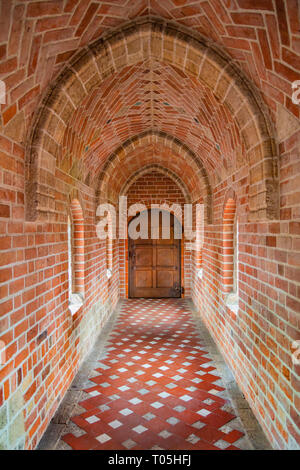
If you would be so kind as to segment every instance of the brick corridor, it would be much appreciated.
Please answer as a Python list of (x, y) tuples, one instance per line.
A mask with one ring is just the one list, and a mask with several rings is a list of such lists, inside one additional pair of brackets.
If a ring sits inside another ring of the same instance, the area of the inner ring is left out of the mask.
[(224, 387), (219, 386), (220, 378), (213, 362), (204, 346), (192, 313), (186, 301), (171, 299), (164, 300), (140, 299), (127, 301), (122, 304), (118, 318), (110, 335), (94, 376), (89, 379), (95, 385), (84, 390), (87, 398), (78, 404), (86, 411), (70, 418), (82, 431), (77, 436), (71, 433), (63, 434), (62, 440), (74, 449), (129, 449), (133, 450), (160, 449), (238, 449), (244, 433), (234, 427), (236, 416), (228, 411), (228, 400), (222, 398)]

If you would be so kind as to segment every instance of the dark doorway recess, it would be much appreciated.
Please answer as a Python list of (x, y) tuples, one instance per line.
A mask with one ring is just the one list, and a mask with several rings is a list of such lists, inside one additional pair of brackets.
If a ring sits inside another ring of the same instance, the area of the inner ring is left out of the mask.
[[(176, 233), (180, 232), (181, 227), (178, 221), (172, 213), (164, 214), (165, 211), (157, 211), (156, 219), (153, 225), (153, 214), (151, 227), (151, 211), (144, 211), (143, 216), (148, 219), (148, 237), (133, 239), (128, 236), (129, 276), (129, 298), (181, 298), (181, 239), (177, 238)], [(165, 230), (168, 223), (170, 228), (168, 238), (162, 237), (163, 227)], [(157, 234), (155, 239), (151, 238), (151, 230)], [(128, 228), (135, 221), (136, 217), (129, 222)]]

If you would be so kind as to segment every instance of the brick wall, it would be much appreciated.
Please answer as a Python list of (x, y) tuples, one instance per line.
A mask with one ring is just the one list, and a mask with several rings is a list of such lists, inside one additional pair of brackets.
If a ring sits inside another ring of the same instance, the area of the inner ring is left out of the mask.
[[(1, 153), (2, 163), (0, 173), (1, 190), (0, 247), (0, 280), (1, 284), (0, 319), (0, 340), (5, 343), (6, 363), (0, 370), (0, 417), (1, 428), (0, 448), (34, 448), (65, 393), (80, 364), (93, 344), (99, 332), (118, 299), (118, 273), (115, 260), (109, 291), (106, 275), (105, 243), (97, 240), (95, 228), (95, 199), (92, 191), (69, 176), (58, 172), (55, 190), (55, 220), (51, 223), (24, 222), (24, 149), (7, 138), (1, 137)], [(73, 317), (68, 308), (68, 276), (67, 221), (69, 209), (70, 194), (81, 201), (84, 217), (84, 305)]]
[[(299, 376), (300, 366), (293, 363), (292, 355), (295, 350), (293, 342), (300, 339), (300, 264), (299, 260), (300, 240), (299, 186), (300, 182), (299, 152), (300, 132), (292, 135), (281, 143), (280, 176), (281, 195), (280, 202), (280, 219), (269, 222), (248, 223), (247, 218), (248, 209), (244, 199), (249, 190), (249, 180), (238, 174), (233, 178), (224, 181), (214, 189), (214, 224), (206, 227), (205, 240), (203, 251), (203, 279), (193, 276), (193, 300), (234, 373), (238, 382), (274, 448), (298, 448), (300, 443), (299, 427), (300, 405), (299, 397), (300, 387)], [(223, 224), (224, 206), (227, 200), (229, 188), (233, 188), (237, 195), (237, 214), (239, 225), (239, 308), (237, 314), (226, 305), (223, 281)]]

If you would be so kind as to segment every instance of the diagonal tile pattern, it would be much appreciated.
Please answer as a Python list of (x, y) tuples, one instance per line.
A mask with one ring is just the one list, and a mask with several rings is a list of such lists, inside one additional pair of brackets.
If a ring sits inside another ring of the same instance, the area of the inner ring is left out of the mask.
[(190, 310), (185, 301), (176, 299), (136, 299), (127, 301), (122, 305), (119, 317), (109, 338), (104, 356), (90, 381), (95, 385), (85, 390), (89, 397), (79, 403), (86, 411), (70, 419), (84, 432), (79, 437), (71, 433), (65, 434), (62, 438), (72, 449), (119, 449), (142, 450), (158, 448), (167, 450), (178, 449), (196, 450), (203, 449), (238, 449), (238, 442), (244, 433), (228, 425), (236, 416), (227, 410), (228, 401), (221, 396), (224, 389), (218, 385), (219, 377), (213, 362), (202, 343)]

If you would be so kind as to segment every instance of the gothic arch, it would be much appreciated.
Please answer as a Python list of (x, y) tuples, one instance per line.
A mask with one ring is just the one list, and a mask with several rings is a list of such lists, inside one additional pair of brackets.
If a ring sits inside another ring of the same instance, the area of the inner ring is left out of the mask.
[[(208, 208), (208, 219), (211, 220), (211, 200), (212, 192), (207, 173), (202, 163), (192, 151), (184, 144), (174, 137), (158, 131), (147, 131), (147, 132), (137, 135), (129, 139), (112, 153), (107, 160), (99, 177), (97, 192), (99, 200), (108, 198), (108, 188), (111, 187), (111, 182), (117, 167), (120, 168), (123, 163), (128, 167), (128, 160), (133, 152), (142, 151), (150, 145), (159, 145), (161, 149), (167, 149), (168, 153), (173, 157), (164, 162), (162, 156), (156, 147), (153, 151), (154, 157), (152, 162), (145, 165), (142, 159), (136, 162), (137, 168), (128, 176), (131, 177), (135, 172), (151, 165), (156, 165), (172, 172), (177, 182), (180, 174), (180, 180), (184, 182), (189, 193), (193, 193), (195, 199), (201, 195), (207, 204)], [(184, 181), (184, 166), (190, 165), (198, 187), (192, 190), (191, 181), (189, 183)], [(122, 175), (119, 171), (118, 178), (119, 186), (117, 192), (121, 190), (122, 186)], [(128, 178), (124, 177), (123, 185)]]

